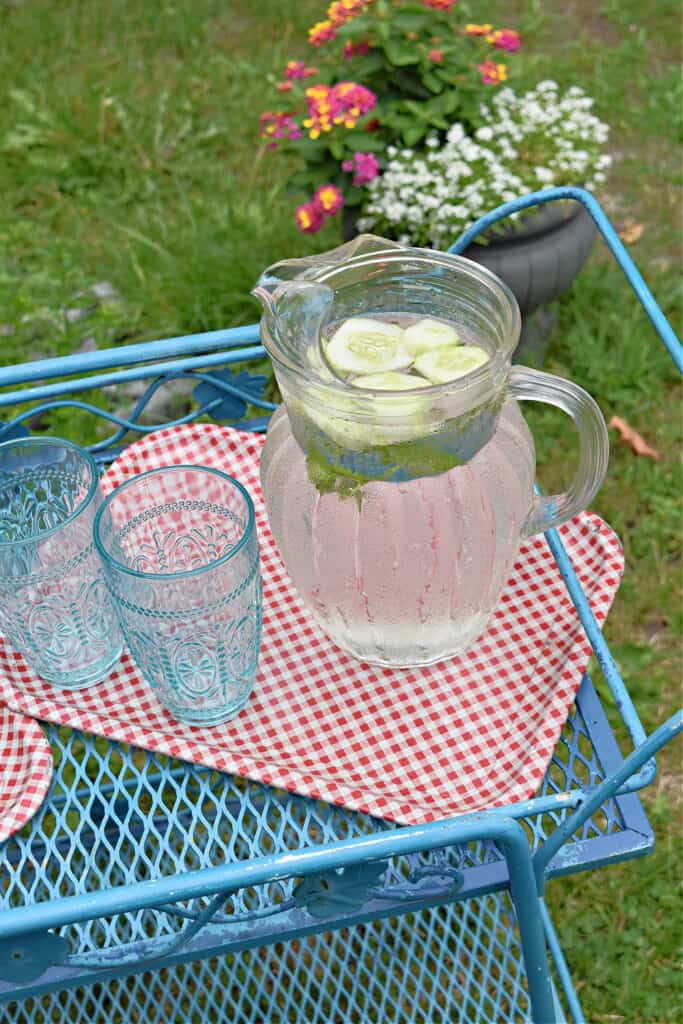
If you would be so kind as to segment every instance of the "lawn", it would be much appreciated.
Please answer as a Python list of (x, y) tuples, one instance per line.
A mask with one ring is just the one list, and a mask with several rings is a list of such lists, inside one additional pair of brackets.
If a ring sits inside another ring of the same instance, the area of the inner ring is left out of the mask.
[[(292, 222), (293, 199), (284, 193), (289, 169), (258, 145), (256, 126), (268, 74), (304, 51), (304, 29), (321, 17), (321, 5), (308, 1), (251, 5), (214, 0), (149, 3), (144, 0), (0, 0), (4, 60), (0, 94), (0, 362), (10, 363), (92, 346), (176, 335), (252, 322), (259, 312), (248, 291), (263, 268), (280, 258), (338, 244), (339, 228), (333, 223), (312, 239), (298, 234)], [(613, 434), (609, 474), (594, 508), (614, 526), (626, 547), (627, 573), (605, 631), (648, 732), (680, 704), (680, 390), (668, 357), (617, 268), (599, 247), (572, 289), (562, 300), (546, 368), (575, 380), (595, 395), (605, 415), (627, 419), (662, 456), (658, 461), (638, 457)], [(619, 229), (634, 228), (631, 252), (666, 314), (680, 327), (680, 73), (676, 32), (680, 7), (671, 0), (645, 5), (635, 0), (500, 0), (496, 3), (470, 3), (473, 20), (516, 26), (522, 33), (532, 77), (580, 83), (595, 97), (598, 114), (612, 125), (613, 172), (600, 200)], [(657, 781), (643, 797), (659, 843), (654, 857), (550, 884), (550, 903), (589, 1021), (672, 1023), (680, 1008), (680, 865), (681, 780), (679, 748), (662, 756)], [(528, 412), (538, 440), (539, 476), (544, 488), (559, 489), (568, 472), (555, 456), (565, 425), (558, 413)], [(109, 282), (118, 293), (95, 306), (90, 288)]]

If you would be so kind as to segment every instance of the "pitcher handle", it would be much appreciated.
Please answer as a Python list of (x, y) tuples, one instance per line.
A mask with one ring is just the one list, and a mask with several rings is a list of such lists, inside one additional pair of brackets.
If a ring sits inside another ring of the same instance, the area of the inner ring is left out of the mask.
[(521, 401), (529, 400), (542, 402), (561, 409), (571, 417), (579, 433), (580, 449), (578, 470), (566, 492), (547, 496), (536, 496), (522, 529), (522, 535), (526, 537), (557, 527), (588, 507), (602, 484), (607, 469), (609, 450), (607, 427), (598, 405), (589, 394), (573, 382), (545, 373), (514, 365), (511, 372), (508, 388), (509, 396)]

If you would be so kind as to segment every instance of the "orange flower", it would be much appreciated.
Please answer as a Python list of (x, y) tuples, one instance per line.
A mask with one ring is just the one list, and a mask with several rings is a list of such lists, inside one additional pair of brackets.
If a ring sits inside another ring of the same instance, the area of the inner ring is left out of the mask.
[(315, 24), (309, 31), (309, 43), (317, 47), (321, 46), (323, 42), (332, 41), (336, 38), (335, 28), (331, 20), (325, 20)]
[(481, 25), (469, 23), (466, 26), (465, 30), (467, 34), (478, 36), (487, 36), (492, 30), (492, 24), (481, 24)]
[(490, 59), (477, 65), (480, 72), (483, 84), (497, 85), (507, 80), (507, 68), (505, 64), (498, 64)]

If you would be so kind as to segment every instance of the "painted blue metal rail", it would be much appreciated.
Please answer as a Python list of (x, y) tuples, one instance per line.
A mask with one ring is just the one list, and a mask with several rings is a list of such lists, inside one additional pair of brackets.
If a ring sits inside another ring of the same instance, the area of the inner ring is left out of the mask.
[[(55, 775), (47, 801), (23, 831), (0, 846), (0, 1017), (12, 1024), (62, 1019), (70, 1021), (295, 1021), (535, 1021), (584, 1020), (542, 896), (546, 879), (648, 853), (653, 836), (635, 791), (652, 780), (654, 752), (682, 727), (680, 714), (648, 739), (557, 533), (546, 536), (635, 750), (624, 760), (590, 678), (585, 678), (538, 795), (531, 801), (428, 826), (407, 828), (73, 731), (46, 726), (55, 756)], [(265, 357), (255, 325), (0, 368), (0, 441), (28, 432), (27, 426), (63, 407), (92, 417), (91, 448), (103, 466), (135, 437), (170, 423), (148, 414), (150, 401), (182, 384), (185, 410), (172, 424), (208, 417), (263, 431), (274, 404), (264, 397), (264, 380), (249, 369)], [(594, 198), (580, 189), (545, 190), (501, 207), (476, 224), (451, 250), (460, 251), (482, 230), (516, 210), (557, 198), (577, 199), (586, 207), (677, 365), (683, 366), (680, 344)], [(110, 390), (143, 380), (130, 412), (113, 409)], [(545, 950), (552, 958), (562, 997), (551, 982)], [(155, 967), (154, 981), (139, 972)]]

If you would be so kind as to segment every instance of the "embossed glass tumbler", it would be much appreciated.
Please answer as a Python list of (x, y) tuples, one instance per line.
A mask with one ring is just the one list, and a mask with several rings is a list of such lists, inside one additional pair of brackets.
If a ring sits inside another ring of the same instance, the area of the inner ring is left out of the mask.
[(122, 484), (105, 499), (95, 519), (95, 542), (105, 568), (105, 575), (128, 648), (141, 672), (167, 710), (179, 720), (194, 725), (213, 725), (231, 718), (244, 706), (251, 692), (257, 670), (261, 631), (261, 579), (253, 503), (244, 487), (223, 472), (199, 467), (179, 466), (148, 471)]
[(0, 630), (38, 675), (62, 687), (74, 690), (85, 688), (106, 677), (117, 662), (122, 651), (122, 639), (113, 607), (104, 583), (101, 564), (93, 545), (93, 519), (101, 500), (96, 463), (90, 454), (68, 441), (55, 438), (28, 438), (0, 444)]

